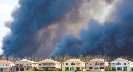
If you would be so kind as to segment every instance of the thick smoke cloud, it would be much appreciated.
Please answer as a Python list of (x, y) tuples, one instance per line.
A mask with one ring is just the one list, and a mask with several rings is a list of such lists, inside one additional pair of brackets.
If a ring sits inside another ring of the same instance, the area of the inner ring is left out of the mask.
[(113, 0), (105, 0), (106, 3), (109, 4), (113, 3), (115, 1)]
[[(76, 56), (85, 52), (87, 54), (90, 50), (94, 49), (93, 43), (99, 39), (102, 34), (102, 29), (103, 27), (98, 24), (103, 24), (104, 21), (114, 22), (116, 19), (116, 21), (120, 18), (112, 17), (116, 14), (117, 16), (119, 13), (117, 10), (114, 15), (110, 15), (109, 18), (107, 16), (112, 13), (112, 12), (115, 8), (116, 2), (119, 6), (118, 0), (117, 1), (113, 0), (90, 0), (92, 1), (88, 2), (85, 0), (19, 0), (19, 7), (18, 7), (13, 11), (12, 16), (13, 20), (10, 21), (6, 23), (6, 26), (11, 29), (11, 33), (6, 35), (3, 39), (3, 51), (4, 49), (3, 55), (20, 56), (18, 57), (25, 56), (33, 56), (31, 55), (37, 56), (41, 56), (46, 57), (54, 50), (52, 55), (58, 54), (62, 55), (65, 53), (69, 54), (73, 56)], [(93, 39), (81, 36), (81, 32), (86, 33), (90, 31), (95, 32), (94, 34), (98, 33), (96, 37), (98, 38), (94, 39)], [(93, 26), (91, 27), (95, 27), (101, 32), (97, 32), (97, 30), (90, 30), (91, 26), (89, 26), (89, 30), (86, 30), (87, 27), (87, 23), (90, 20), (90, 23), (92, 22), (96, 23), (94, 26), (94, 24), (88, 24)], [(84, 39), (88, 39), (91, 41), (89, 46), (88, 44), (89, 40), (88, 42), (84, 42), (84, 41), (88, 41)], [(60, 46), (59, 48), (55, 48), (56, 49), (55, 51), (54, 48), (57, 42), (58, 43), (56, 47)], [(62, 40), (61, 45), (59, 42), (62, 35)], [(69, 48), (63, 53), (64, 48)], [(76, 51), (74, 55), (72, 52), (76, 50)], [(62, 46), (64, 42), (65, 43), (66, 43), (64, 46)], [(80, 35), (79, 32), (80, 28), (81, 30)], [(96, 20), (91, 20), (90, 19), (92, 18)], [(66, 37), (69, 36), (73, 38)], [(58, 49), (62, 48), (59, 51)], [(71, 38), (73, 41), (71, 42)], [(61, 51), (62, 49), (62, 53), (60, 53)], [(66, 42), (69, 41), (70, 43)], [(71, 46), (70, 48), (67, 47)], [(65, 35), (63, 35), (63, 34), (67, 34)]]
[[(44, 56), (49, 54), (50, 53), (52, 49), (47, 46), (48, 45), (52, 45), (57, 42), (62, 34), (66, 31), (65, 23), (63, 26), (63, 21), (66, 21), (63, 19), (69, 18), (71, 19), (70, 15), (71, 16), (77, 19), (75, 20), (71, 20), (74, 22), (79, 19), (78, 15), (79, 11), (78, 9), (81, 9), (78, 7), (82, 6), (83, 1), (81, 0), (19, 0), (19, 7), (16, 8), (13, 12), (11, 16), (12, 16), (13, 20), (6, 23), (6, 26), (11, 29), (11, 33), (6, 35), (3, 39), (3, 45), (2, 49), (4, 50), (3, 55), (5, 55), (9, 56), (9, 55), (17, 57), (28, 56), (37, 55), (41, 56), (40, 55)], [(41, 50), (43, 54), (39, 53)], [(56, 38), (54, 41), (53, 38)], [(76, 13), (76, 15), (73, 14)], [(56, 40), (57, 38), (58, 40)], [(51, 42), (53, 43), (50, 43)]]
[(122, 0), (124, 1), (120, 1), (114, 6), (117, 7), (113, 10), (112, 14), (109, 15), (106, 20), (103, 24), (99, 23), (98, 21), (93, 19), (89, 20), (88, 27), (88, 29), (82, 28), (79, 33), (80, 37), (77, 37), (72, 34), (67, 34), (62, 36), (61, 41), (60, 43), (57, 43), (55, 48), (53, 52), (50, 56), (55, 56), (57, 54), (63, 56), (61, 55), (67, 54), (71, 56), (77, 56), (81, 54), (85, 55), (92, 54), (102, 54), (102, 55), (106, 53), (109, 55), (115, 56), (122, 55), (126, 55), (133, 56), (133, 21), (133, 5), (132, 7), (133, 1), (131, 0)]

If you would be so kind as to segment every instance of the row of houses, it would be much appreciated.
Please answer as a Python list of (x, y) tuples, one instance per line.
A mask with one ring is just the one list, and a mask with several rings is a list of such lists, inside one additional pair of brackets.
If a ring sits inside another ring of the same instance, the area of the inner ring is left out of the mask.
[(120, 58), (117, 58), (116, 60), (109, 62), (108, 62), (101, 58), (100, 59), (96, 58), (89, 61), (85, 62), (84, 62), (79, 59), (71, 59), (61, 63), (50, 59), (45, 59), (41, 61), (37, 62), (32, 61), (25, 59), (19, 60), (21, 61), (16, 61), (15, 63), (8, 61), (4, 60), (0, 60), (0, 72), (5, 71), (3, 72), (8, 71), (12, 71), (12, 72), (16, 71), (20, 71), (35, 70), (53, 71), (57, 70), (68, 71), (77, 70), (81, 71), (90, 70), (105, 70), (124, 71), (124, 70), (127, 71), (132, 71), (133, 69), (133, 62)]

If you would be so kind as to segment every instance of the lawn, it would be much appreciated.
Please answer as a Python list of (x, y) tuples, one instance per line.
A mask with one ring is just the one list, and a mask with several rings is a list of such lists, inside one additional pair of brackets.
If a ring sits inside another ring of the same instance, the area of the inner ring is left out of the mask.
[[(18, 71), (21, 72), (77, 72), (75, 71)], [(76, 71), (79, 72), (133, 72), (133, 71)]]

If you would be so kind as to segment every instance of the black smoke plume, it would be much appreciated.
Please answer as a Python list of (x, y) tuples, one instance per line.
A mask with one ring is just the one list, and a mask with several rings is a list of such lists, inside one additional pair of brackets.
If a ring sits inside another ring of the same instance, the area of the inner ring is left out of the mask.
[[(3, 39), (3, 43), (2, 48), (4, 50), (3, 55), (9, 56), (10, 55), (15, 57), (30, 56), (34, 55), (43, 56), (48, 56), (48, 54), (50, 54), (54, 47), (55, 43), (59, 41), (60, 36), (66, 32), (66, 25), (62, 23), (66, 20), (64, 19), (70, 19), (75, 18), (77, 19), (72, 21), (75, 22), (79, 18), (78, 16), (79, 10), (78, 10), (81, 5), (82, 7), (82, 0), (19, 0), (19, 6), (16, 8), (14, 10), (11, 15), (13, 19), (13, 20), (6, 23), (6, 26), (11, 29), (11, 33), (7, 34)], [(73, 17), (70, 17), (71, 16)]]
[(99, 21), (93, 19), (89, 20), (88, 27), (88, 29), (82, 28), (79, 33), (80, 37), (76, 37), (75, 35), (71, 34), (67, 34), (62, 36), (61, 41), (60, 43), (57, 43), (55, 48), (53, 52), (50, 56), (55, 56), (57, 54), (63, 56), (61, 55), (67, 54), (71, 56), (77, 56), (81, 54), (85, 55), (92, 54), (102, 54), (102, 55), (106, 54), (114, 56), (124, 55), (133, 56), (133, 4), (133, 0), (121, 0), (116, 4), (112, 13), (112, 14), (107, 17), (106, 21), (102, 24), (98, 22)]

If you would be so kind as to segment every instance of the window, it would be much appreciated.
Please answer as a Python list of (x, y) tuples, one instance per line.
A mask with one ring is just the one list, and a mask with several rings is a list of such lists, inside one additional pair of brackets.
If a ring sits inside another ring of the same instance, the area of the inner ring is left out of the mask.
[(104, 67), (100, 67), (100, 69), (104, 69)]
[(116, 65), (120, 65), (122, 64), (118, 62), (117, 64), (116, 62)]
[(116, 65), (120, 65), (122, 64), (118, 62), (117, 64), (116, 62)]
[(97, 67), (93, 68), (96, 70), (100, 68)]
[(112, 67), (112, 70), (115, 71), (116, 71), (116, 67)]
[(71, 65), (75, 65), (76, 64), (72, 62)]
[(115, 63), (111, 63), (113, 67), (114, 65), (115, 67)]
[(90, 65), (91, 65), (91, 64), (90, 63)]
[(0, 72), (3, 71), (3, 68), (0, 68)]
[(19, 64), (16, 64), (16, 66), (19, 66)]
[(75, 67), (77, 68), (75, 69), (79, 71), (80, 69), (80, 67)]
[(42, 63), (42, 65), (49, 65), (51, 63)]
[(65, 71), (69, 70), (69, 67), (65, 67)]
[(68, 63), (65, 64), (68, 65)]
[(39, 65), (41, 65), (40, 63)]
[(100, 64), (96, 62), (95, 65), (99, 65)]
[(75, 65), (75, 64), (76, 63), (72, 64)]
[(92, 67), (89, 67), (89, 69), (92, 69)]
[(100, 63), (100, 66), (104, 66), (104, 63)]
[(48, 63), (48, 66), (52, 65), (50, 64), (52, 63)]
[(126, 63), (123, 64), (126, 65)]
[(117, 70), (122, 70), (122, 67), (117, 67)]
[(80, 66), (80, 63), (76, 63), (77, 66)]

